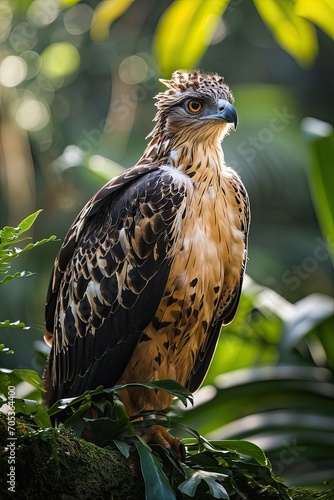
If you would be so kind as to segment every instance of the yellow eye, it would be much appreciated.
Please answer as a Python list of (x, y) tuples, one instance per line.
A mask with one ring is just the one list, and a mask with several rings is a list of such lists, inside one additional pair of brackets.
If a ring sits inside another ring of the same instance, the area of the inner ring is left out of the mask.
[(196, 113), (200, 112), (203, 107), (203, 103), (201, 101), (197, 100), (190, 100), (188, 103), (188, 108), (192, 113)]

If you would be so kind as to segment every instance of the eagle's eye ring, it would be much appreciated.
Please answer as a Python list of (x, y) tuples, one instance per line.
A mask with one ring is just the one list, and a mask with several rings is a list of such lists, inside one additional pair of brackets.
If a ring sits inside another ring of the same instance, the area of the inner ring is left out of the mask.
[(193, 99), (189, 101), (187, 105), (190, 112), (191, 111), (193, 113), (197, 113), (201, 111), (203, 107), (203, 102), (199, 100)]

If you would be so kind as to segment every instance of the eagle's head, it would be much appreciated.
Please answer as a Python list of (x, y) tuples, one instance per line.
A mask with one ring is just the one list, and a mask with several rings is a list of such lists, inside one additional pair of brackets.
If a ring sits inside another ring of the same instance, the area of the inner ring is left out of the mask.
[(175, 71), (170, 80), (159, 80), (169, 88), (156, 96), (158, 110), (154, 119), (156, 125), (149, 136), (153, 136), (157, 133), (167, 138), (184, 134), (193, 140), (202, 142), (209, 139), (220, 140), (232, 129), (236, 129), (238, 119), (236, 110), (232, 104), (234, 100), (228, 85), (224, 83), (224, 78), (214, 73), (207, 73), (197, 70), (192, 71)]

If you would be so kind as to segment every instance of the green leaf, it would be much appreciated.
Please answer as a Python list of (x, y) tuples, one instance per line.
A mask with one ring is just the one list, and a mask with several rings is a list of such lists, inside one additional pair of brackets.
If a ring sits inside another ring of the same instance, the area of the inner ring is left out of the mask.
[(10, 322), (10, 320), (6, 320), (4, 321), (0, 321), (0, 328), (26, 328), (24, 323), (19, 321), (19, 320), (15, 322)]
[(21, 230), (18, 228), (14, 228), (9, 226), (5, 226), (0, 231), (0, 249), (2, 249), (7, 245), (11, 243), (18, 238), (18, 235), (21, 234)]
[(133, 443), (137, 450), (139, 456), (141, 469), (145, 485), (145, 496), (146, 500), (156, 499), (163, 500), (176, 500), (175, 494), (163, 470), (161, 462), (155, 457), (151, 451), (138, 440), (134, 440)]
[(94, 439), (94, 443), (101, 447), (104, 447), (111, 442), (116, 438), (125, 433), (132, 431), (132, 427), (130, 423), (129, 419), (127, 415), (122, 419), (112, 420), (111, 418), (105, 417), (98, 418), (96, 419), (84, 418), (85, 422), (89, 423), (93, 433)]
[(270, 464), (267, 458), (262, 449), (253, 443), (245, 441), (237, 440), (222, 440), (220, 441), (210, 441), (210, 443), (213, 447), (224, 450), (233, 451), (247, 456), (252, 458), (258, 462), (262, 466), (268, 467)]
[(332, 256), (334, 259), (334, 228), (333, 224), (334, 216), (334, 178), (332, 170), (330, 167), (332, 158), (334, 157), (334, 134), (330, 137), (325, 137), (318, 140), (311, 146), (312, 158), (312, 164), (310, 174), (310, 187), (316, 212), (320, 226), (325, 237), (327, 238)]
[[(4, 283), (12, 280), (18, 278), (30, 276), (35, 273), (32, 273), (28, 271), (23, 271), (19, 272), (16, 272), (16, 273), (12, 275), (8, 275), (8, 274), (2, 279), (0, 281), (0, 285)], [(1, 269), (0, 272), (2, 272)]]
[(158, 389), (173, 395), (180, 399), (180, 400), (186, 407), (189, 400), (193, 405), (193, 397), (191, 393), (180, 384), (173, 380), (168, 379), (166, 380), (161, 380), (153, 382), (141, 383), (133, 383), (118, 385), (112, 388), (104, 389), (104, 393), (114, 393), (124, 389), (128, 387), (143, 387), (156, 390)]
[(116, 446), (122, 455), (126, 458), (127, 458), (130, 456), (130, 452), (131, 446), (130, 444), (124, 442), (117, 439), (113, 439), (112, 441)]
[[(7, 354), (12, 354), (15, 352), (4, 345), (6, 344), (0, 344), (0, 352)], [(1, 327), (1, 322), (0, 325)]]
[(73, 6), (80, 2), (82, 0), (58, 0), (59, 6), (62, 8), (68, 8)]
[(41, 379), (39, 375), (35, 370), (27, 369), (15, 369), (11, 372), (20, 379), (30, 384), (40, 390), (44, 392), (45, 392)]
[(134, 0), (106, 0), (99, 3), (96, 8), (94, 12), (93, 20), (91, 26), (91, 37), (93, 41), (102, 41), (108, 38), (110, 25), (124, 13), (130, 6)]
[[(90, 423), (90, 426), (92, 430), (95, 443), (100, 446), (105, 446), (116, 438), (124, 434), (129, 434), (133, 435), (134, 431), (123, 404), (119, 399), (115, 398), (111, 404), (108, 400), (108, 408), (111, 416), (93, 419), (89, 418), (84, 418), (85, 421)], [(93, 407), (98, 404), (93, 403)]]
[(271, 30), (278, 44), (292, 56), (295, 58), (300, 65), (305, 66), (313, 62), (318, 50), (318, 46), (315, 29), (310, 22), (295, 14), (295, 4), (294, 0), (254, 0), (254, 3), (263, 20)]
[[(208, 468), (219, 467), (219, 463), (217, 459), (211, 453), (207, 452), (200, 452), (202, 453), (197, 453), (191, 456), (191, 462), (200, 465), (202, 469), (203, 469), (207, 470)], [(222, 472), (225, 473), (225, 471)]]
[(32, 239), (28, 237), (20, 238), (19, 237), (22, 233), (30, 229), (41, 211), (40, 209), (26, 218), (15, 228), (6, 225), (0, 232), (0, 273), (6, 274), (0, 281), (0, 285), (11, 280), (32, 275), (32, 273), (28, 271), (22, 271), (11, 274), (13, 275), (7, 273), (11, 266), (10, 261), (18, 256), (22, 253), (49, 242), (55, 240), (56, 236), (51, 236), (36, 242), (28, 243), (24, 248), (19, 248), (17, 245), (23, 241), (30, 240)]
[(326, 33), (332, 40), (334, 37), (334, 4), (332, 0), (317, 0), (316, 7), (313, 0), (296, 0), (295, 5), (295, 11), (296, 15), (303, 17), (311, 21), (315, 24)]
[(284, 357), (284, 352), (291, 350), (294, 346), (317, 326), (323, 322), (328, 318), (332, 317), (334, 308), (333, 299), (328, 296), (320, 294), (312, 294), (294, 304), (293, 314), (287, 320), (283, 321), (283, 327), (279, 347), (281, 356)]
[[(239, 469), (246, 476), (251, 476), (253, 480), (264, 486), (267, 485), (273, 486), (276, 489), (286, 492), (286, 487), (281, 480), (275, 477), (271, 470), (267, 467), (262, 466), (258, 464), (251, 463), (239, 460), (241, 461), (235, 461), (234, 466)], [(284, 498), (290, 498), (284, 496)]]
[[(75, 410), (71, 416), (65, 420), (64, 425), (67, 429), (71, 429), (76, 437), (80, 437), (84, 428), (86, 424), (86, 420), (85, 420), (84, 416), (91, 408), (91, 401), (84, 401), (79, 408)], [(49, 410), (47, 415), (52, 416)]]
[(90, 408), (91, 400), (92, 396), (102, 394), (104, 391), (103, 386), (99, 386), (94, 390), (90, 391), (86, 391), (81, 395), (77, 397), (70, 398), (66, 398), (56, 401), (48, 410), (49, 416), (53, 416), (62, 411), (66, 409), (77, 405), (81, 402), (88, 402)]
[(48, 414), (45, 406), (33, 400), (23, 399), (15, 399), (15, 410), (17, 414), (20, 413), (32, 417), (34, 421), (39, 428), (43, 428), (52, 427), (52, 424)]
[(41, 209), (39, 210), (38, 210), (24, 219), (20, 224), (19, 222), (18, 228), (20, 229), (20, 233), (24, 232), (31, 228), (38, 216), (42, 211)]
[(54, 241), (58, 238), (54, 235), (52, 235), (48, 238), (45, 238), (39, 241), (33, 242), (35, 243), (30, 243), (23, 248), (21, 252), (25, 252), (49, 242)]
[(197, 488), (201, 482), (201, 481), (205, 481), (209, 487), (211, 495), (215, 498), (222, 498), (228, 500), (230, 498), (227, 492), (223, 486), (216, 481), (222, 481), (228, 477), (227, 475), (219, 473), (214, 472), (214, 473), (203, 470), (193, 470), (186, 466), (182, 466), (183, 470), (186, 471), (188, 478), (177, 487), (182, 493), (191, 497), (195, 496)]
[(230, 0), (207, 0), (204, 2), (201, 0), (175, 0), (164, 12), (160, 19), (155, 33), (154, 46), (162, 73), (169, 74), (174, 70), (179, 68), (186, 69), (192, 68), (202, 56), (210, 42), (220, 20)]
[(33, 419), (36, 424), (39, 428), (47, 428), (52, 427), (52, 424), (46, 409), (45, 407), (42, 407), (39, 411), (33, 414)]
[(51, 416), (69, 407), (77, 405), (81, 401), (89, 399), (93, 396), (104, 393), (107, 394), (113, 394), (128, 387), (143, 387), (155, 390), (159, 389), (178, 397), (182, 403), (186, 406), (188, 401), (193, 402), (193, 397), (191, 393), (180, 384), (173, 380), (161, 380), (161, 381), (142, 383), (134, 383), (118, 385), (111, 388), (104, 389), (103, 386), (98, 386), (95, 390), (87, 391), (83, 394), (74, 398), (67, 398), (56, 402), (49, 410), (49, 415)]
[(10, 383), (10, 380), (7, 374), (2, 371), (0, 371), (0, 394), (7, 394), (8, 390), (8, 387)]

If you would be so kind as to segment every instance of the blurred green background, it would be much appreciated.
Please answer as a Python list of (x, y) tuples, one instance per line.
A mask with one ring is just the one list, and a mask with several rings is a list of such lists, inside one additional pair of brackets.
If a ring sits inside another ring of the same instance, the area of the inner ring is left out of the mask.
[(22, 255), (13, 271), (25, 269), (36, 273), (28, 278), (15, 280), (0, 286), (0, 320), (20, 320), (30, 326), (30, 330), (1, 330), (0, 341), (14, 349), (15, 354), (1, 357), (1, 366), (41, 368), (42, 335), (45, 297), (53, 261), (67, 229), (86, 201), (113, 175), (137, 162), (146, 145), (145, 136), (150, 132), (155, 111), (153, 96), (163, 88), (158, 78), (168, 77), (175, 69), (197, 67), (224, 75), (234, 94), (240, 122), (237, 132), (226, 138), (223, 147), (227, 163), (240, 174), (250, 196), (252, 213), (246, 285), (236, 321), (224, 331), (206, 385), (199, 393), (196, 409), (186, 412), (184, 418), (204, 434), (219, 437), (240, 437), (254, 440), (269, 452), (277, 471), (294, 484), (317, 483), (334, 475), (333, 414), (334, 329), (332, 320), (333, 272), (331, 256), (333, 252), (334, 70), (334, 8), (331, 0), (318, 0), (315, 4), (306, 0), (154, 0), (0, 0), (0, 226), (14, 226), (35, 210), (43, 208), (31, 235), (36, 240), (55, 234), (60, 239)]

